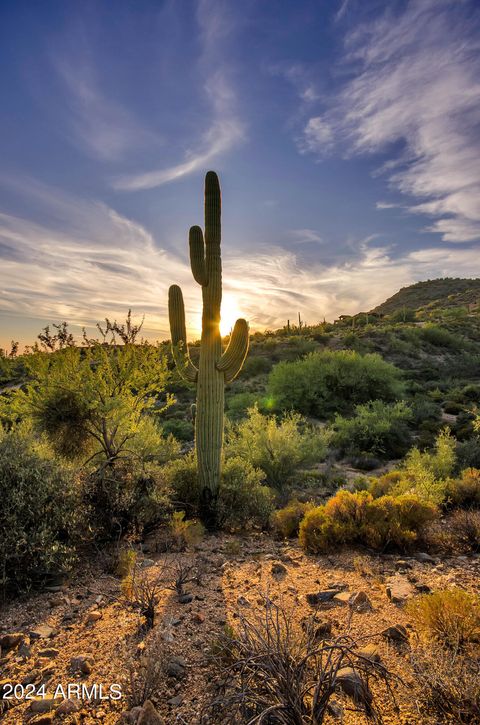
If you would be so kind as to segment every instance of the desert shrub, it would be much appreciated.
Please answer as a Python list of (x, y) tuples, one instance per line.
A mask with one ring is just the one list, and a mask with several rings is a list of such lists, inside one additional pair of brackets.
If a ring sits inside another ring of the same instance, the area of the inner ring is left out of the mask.
[(196, 461), (194, 453), (193, 452), (171, 461), (164, 466), (162, 470), (162, 475), (165, 487), (171, 491), (172, 501), (175, 506), (184, 508), (189, 515), (194, 515), (198, 512), (199, 492)]
[(378, 549), (390, 547), (401, 549), (411, 548), (425, 525), (436, 517), (436, 508), (412, 495), (395, 497), (385, 496), (375, 499), (366, 490), (353, 493), (346, 491), (340, 491), (323, 506), (309, 510), (300, 524), (299, 536), (301, 547), (312, 553), (321, 553), (343, 544), (363, 544)]
[(274, 497), (271, 489), (263, 484), (265, 478), (262, 471), (253, 467), (251, 463), (239, 457), (233, 457), (226, 461), (223, 468), (218, 501), (218, 524), (225, 527), (244, 527), (250, 524), (265, 526), (273, 509), (273, 501)]
[(143, 463), (133, 458), (124, 458), (85, 475), (82, 482), (82, 499), (87, 511), (92, 534), (106, 540), (130, 533), (140, 534), (151, 529), (159, 523), (165, 520), (172, 508), (170, 500), (170, 492), (164, 481), (161, 468), (154, 463)]
[(445, 499), (448, 482), (447, 481), (454, 469), (456, 461), (456, 441), (451, 435), (449, 429), (445, 428), (436, 437), (434, 450), (422, 452), (417, 448), (413, 448), (407, 455), (402, 467), (403, 476), (392, 493), (414, 493), (426, 500), (438, 504), (442, 503)]
[(377, 354), (362, 355), (348, 350), (336, 351), (326, 350), (309, 354), (304, 359), (293, 362), (282, 362), (275, 366), (270, 374), (268, 382), (268, 394), (274, 401), (275, 407), (280, 410), (293, 409), (305, 414), (320, 417), (327, 417), (336, 412), (347, 413), (353, 410), (354, 406), (375, 399), (392, 401), (402, 396), (403, 388), (400, 378), (401, 373), (396, 367), (385, 361)]
[[(290, 612), (265, 597), (265, 603), (258, 615), (240, 613), (234, 629), (215, 642), (215, 664), (219, 669), (219, 686), (201, 719), (202, 722), (220, 722), (271, 723), (277, 725), (299, 725), (303, 723), (323, 723), (327, 714), (330, 701), (339, 690), (350, 697), (349, 710), (363, 713), (378, 722), (379, 714), (375, 697), (381, 684), (385, 689), (380, 698), (392, 694), (391, 686), (392, 676), (384, 666), (367, 659), (356, 649), (357, 643), (348, 633), (320, 642), (317, 636), (318, 622), (314, 616), (307, 618), (301, 626)], [(351, 681), (352, 671), (357, 679), (353, 687)], [(375, 689), (370, 687), (371, 682), (375, 682)]]
[(390, 494), (402, 479), (402, 471), (394, 470), (386, 473), (378, 477), (371, 478), (369, 484), (368, 489), (374, 498)]
[(17, 432), (12, 432), (0, 438), (0, 497), (1, 505), (0, 528), (0, 591), (23, 591), (41, 583), (51, 574), (69, 570), (75, 559), (75, 535), (80, 523), (80, 510), (77, 485), (71, 470), (59, 462), (46, 458), (36, 449), (32, 439)]
[(248, 409), (255, 405), (258, 399), (258, 395), (248, 392), (242, 392), (228, 397), (226, 402), (227, 406), (227, 412), (230, 419), (235, 420), (246, 415)]
[(255, 376), (269, 373), (272, 367), (272, 361), (268, 357), (255, 355), (250, 355), (246, 360), (242, 369), (242, 377), (247, 378), (255, 377)]
[(476, 510), (457, 510), (448, 518), (449, 529), (453, 537), (455, 546), (455, 550), (479, 552), (480, 548), (480, 511)]
[(460, 589), (451, 589), (420, 596), (407, 602), (406, 610), (419, 634), (431, 640), (436, 640), (440, 644), (456, 649), (470, 643), (480, 641), (480, 597)]
[(420, 333), (421, 338), (430, 344), (435, 346), (454, 349), (459, 349), (464, 347), (464, 343), (463, 339), (456, 335), (455, 335), (448, 330), (431, 323), (427, 323), (424, 327), (420, 328), (419, 335)]
[(462, 470), (466, 468), (475, 468), (480, 469), (480, 437), (476, 435), (468, 439), (457, 444), (456, 454), (457, 456), (457, 466)]
[(420, 700), (423, 710), (435, 716), (439, 722), (450, 722), (459, 725), (474, 725), (480, 721), (480, 662), (475, 657), (459, 656), (457, 652), (449, 651), (435, 643), (423, 643), (412, 651), (410, 658), (420, 696)]
[(466, 508), (471, 507), (480, 507), (480, 470), (475, 468), (469, 468), (464, 470), (459, 478), (449, 479), (446, 488), (446, 495), (447, 503), (453, 506)]
[(171, 549), (177, 551), (183, 551), (189, 547), (197, 545), (201, 540), (204, 534), (204, 528), (201, 522), (194, 519), (185, 519), (185, 511), (176, 511), (171, 516), (167, 524), (167, 528), (171, 545)]
[(410, 404), (410, 408), (412, 413), (412, 422), (415, 426), (419, 426), (426, 421), (436, 421), (440, 419), (441, 413), (441, 405), (431, 397), (421, 394), (416, 394), (413, 398)]
[(171, 418), (164, 421), (162, 425), (162, 428), (164, 436), (172, 435), (176, 439), (179, 441), (192, 441), (194, 438), (194, 427), (192, 422), (187, 420), (175, 418)]
[(256, 468), (260, 468), (264, 472), (267, 484), (281, 490), (287, 486), (294, 472), (302, 466), (323, 460), (326, 456), (329, 437), (328, 432), (307, 426), (304, 420), (299, 414), (293, 413), (286, 414), (279, 422), (274, 416), (263, 416), (255, 406), (248, 411), (248, 417), (237, 425), (227, 427), (227, 435), (225, 453), (227, 458), (240, 457)]
[(335, 434), (333, 438), (333, 444), (337, 446), (342, 454), (351, 456), (367, 453), (380, 458), (386, 458), (399, 457), (406, 452), (410, 439), (408, 423), (411, 418), (411, 412), (404, 402), (388, 404), (378, 400), (355, 406), (355, 415), (351, 418), (347, 418), (337, 415), (334, 422)]
[(306, 513), (315, 506), (310, 502), (301, 502), (294, 498), (284, 507), (278, 510), (274, 511), (270, 519), (273, 531), (282, 537), (287, 538), (291, 538), (298, 535), (300, 523)]

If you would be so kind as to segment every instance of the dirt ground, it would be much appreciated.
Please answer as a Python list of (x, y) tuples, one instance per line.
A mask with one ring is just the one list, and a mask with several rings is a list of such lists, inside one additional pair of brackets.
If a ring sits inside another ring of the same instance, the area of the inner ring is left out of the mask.
[[(459, 587), (480, 594), (480, 557), (459, 557), (423, 562), (413, 558), (372, 554), (350, 549), (327, 556), (306, 556), (296, 543), (277, 542), (265, 534), (256, 533), (243, 538), (225, 535), (208, 537), (193, 551), (180, 555), (147, 553), (144, 571), (153, 579), (164, 570), (165, 563), (194, 563), (202, 576), (186, 585), (187, 601), (180, 603), (174, 591), (162, 589), (155, 615), (154, 629), (146, 634), (140, 613), (125, 601), (120, 590), (120, 580), (93, 570), (54, 591), (44, 592), (24, 601), (15, 601), (0, 610), (0, 634), (24, 633), (20, 644), (0, 654), (0, 688), (7, 683), (17, 684), (16, 697), (3, 701), (2, 723), (74, 723), (81, 724), (131, 722), (126, 715), (132, 708), (128, 684), (130, 668), (138, 669), (149, 653), (162, 664), (159, 692), (151, 699), (166, 724), (196, 724), (211, 695), (216, 672), (209, 657), (213, 643), (228, 623), (234, 627), (240, 613), (249, 616), (260, 610), (265, 595), (290, 611), (298, 622), (313, 612), (306, 595), (333, 588), (351, 593), (366, 592), (373, 609), (356, 612), (345, 602), (335, 600), (320, 605), (322, 619), (331, 621), (334, 635), (348, 631), (363, 644), (376, 643), (383, 664), (402, 679), (393, 685), (398, 711), (383, 690), (377, 694), (384, 723), (408, 725), (436, 723), (420, 710), (414, 675), (409, 665), (409, 644), (393, 644), (380, 634), (388, 625), (404, 624), (412, 643), (416, 636), (401, 602), (392, 602), (392, 588), (407, 589), (407, 598), (423, 591)], [(348, 725), (367, 722), (363, 715), (345, 710), (342, 721)], [(25, 700), (27, 682), (35, 693), (43, 683), (45, 693), (35, 700)], [(68, 700), (68, 685), (87, 685), (83, 700), (76, 697), (80, 690), (71, 689)], [(111, 685), (120, 685), (122, 698), (111, 699)], [(49, 701), (60, 684), (63, 688), (54, 704)], [(330, 714), (325, 722), (340, 722)], [(232, 721), (211, 719), (211, 723)]]

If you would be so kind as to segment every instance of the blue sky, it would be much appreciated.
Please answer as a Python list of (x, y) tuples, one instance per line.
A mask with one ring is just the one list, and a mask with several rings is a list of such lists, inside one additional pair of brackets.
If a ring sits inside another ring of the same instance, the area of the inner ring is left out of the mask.
[(190, 336), (198, 337), (201, 294), (188, 269), (188, 226), (202, 222), (203, 173), (211, 167), (219, 172), (223, 194), (224, 331), (238, 313), (248, 318), (253, 329), (275, 328), (298, 315), (309, 322), (370, 308), (404, 286), (418, 280), (443, 276), (480, 276), (480, 6), (476, 0), (269, 0), (170, 0), (65, 1), (0, 3), (0, 346), (13, 338), (28, 344), (45, 324), (67, 319), (75, 332), (106, 317), (121, 319), (131, 306), (135, 315), (146, 315), (144, 332), (151, 338), (168, 338), (166, 307), (168, 285), (179, 282), (184, 290)]

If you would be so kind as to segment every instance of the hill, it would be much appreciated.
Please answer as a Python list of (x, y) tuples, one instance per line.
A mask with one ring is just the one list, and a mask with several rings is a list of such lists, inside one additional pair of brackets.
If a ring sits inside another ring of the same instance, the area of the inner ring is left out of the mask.
[(480, 279), (441, 278), (433, 280), (424, 281), (402, 288), (386, 301), (374, 308), (371, 312), (384, 315), (390, 315), (405, 308), (409, 310), (420, 311), (426, 308), (430, 310), (436, 308), (469, 307), (469, 305), (478, 305), (480, 301)]

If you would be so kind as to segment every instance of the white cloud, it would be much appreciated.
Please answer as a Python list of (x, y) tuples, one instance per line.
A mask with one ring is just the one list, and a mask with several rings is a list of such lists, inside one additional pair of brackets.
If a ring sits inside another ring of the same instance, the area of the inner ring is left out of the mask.
[(452, 0), (411, 0), (402, 14), (396, 15), (389, 11), (375, 22), (359, 27), (346, 38), (346, 61), (354, 75), (332, 100), (327, 111), (309, 119), (299, 149), (321, 154), (329, 153), (334, 145), (346, 148), (349, 154), (388, 152), (394, 143), (403, 145), (399, 163), (387, 164), (383, 170), (389, 172), (391, 185), (407, 195), (421, 200), (422, 204), (412, 205), (412, 210), (431, 215), (434, 220), (428, 230), (440, 233), (445, 241), (456, 242), (470, 241), (480, 238), (480, 46), (479, 37), (480, 17), (478, 11), (467, 15), (468, 3), (459, 3)]
[(306, 228), (301, 229), (294, 229), (290, 230), (291, 237), (294, 244), (317, 243), (322, 243), (324, 241), (317, 231), (312, 229)]

